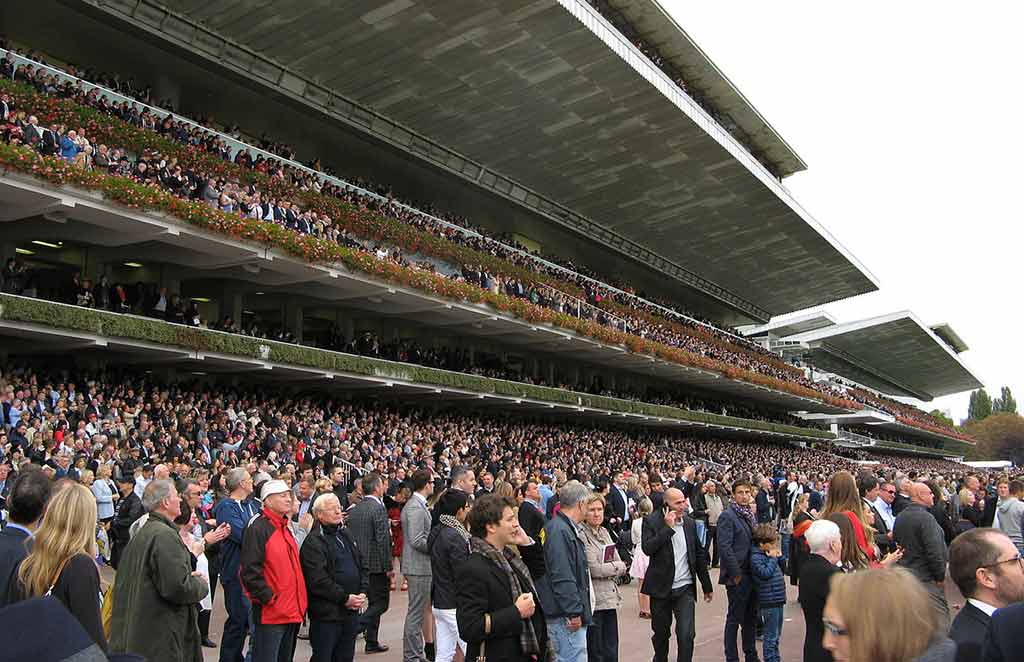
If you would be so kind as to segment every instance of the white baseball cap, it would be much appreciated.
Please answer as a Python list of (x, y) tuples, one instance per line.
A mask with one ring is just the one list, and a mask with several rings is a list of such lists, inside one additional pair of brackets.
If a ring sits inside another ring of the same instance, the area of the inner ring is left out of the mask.
[(291, 490), (283, 480), (270, 480), (264, 484), (261, 493), (261, 500), (265, 500), (270, 496), (276, 494), (288, 492)]

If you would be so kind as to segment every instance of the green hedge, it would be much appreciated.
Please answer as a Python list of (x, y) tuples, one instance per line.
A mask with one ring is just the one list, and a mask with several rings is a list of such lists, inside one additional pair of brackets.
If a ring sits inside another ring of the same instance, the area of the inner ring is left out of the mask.
[(930, 447), (918, 446), (913, 444), (883, 440), (877, 440), (874, 447), (878, 449), (885, 449), (909, 451), (921, 454), (931, 455), (937, 457), (958, 456), (964, 454), (965, 450), (949, 449), (944, 448), (938, 449)]
[(574, 405), (597, 409), (771, 432), (796, 436), (832, 439), (833, 435), (827, 431), (686, 410), (674, 407), (631, 401), (509, 381), (342, 353), (189, 327), (128, 315), (122, 315), (27, 298), (0, 294), (0, 319), (37, 324), (68, 330), (135, 340), (205, 352), (213, 352), (281, 363), (459, 389), (476, 392)]

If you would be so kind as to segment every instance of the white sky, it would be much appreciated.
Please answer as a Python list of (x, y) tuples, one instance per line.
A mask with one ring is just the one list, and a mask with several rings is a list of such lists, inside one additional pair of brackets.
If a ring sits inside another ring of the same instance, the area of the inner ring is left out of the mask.
[[(910, 308), (926, 324), (949, 322), (971, 349), (961, 356), (994, 398), (1002, 385), (1009, 385), (1018, 400), (1024, 402), (1024, 353), (1018, 336), (1024, 327), (1021, 262), (1024, 258), (1024, 217), (1020, 202), (1023, 144), (1021, 75), (1024, 47), (1019, 31), (1024, 22), (1024, 5), (1016, 3), (865, 2), (849, 5), (798, 0), (766, 2), (658, 0), (806, 162), (809, 170), (784, 180), (797, 199), (880, 280), (881, 291), (825, 307), (841, 322)], [(966, 417), (968, 392), (921, 405), (950, 410), (956, 420)]]

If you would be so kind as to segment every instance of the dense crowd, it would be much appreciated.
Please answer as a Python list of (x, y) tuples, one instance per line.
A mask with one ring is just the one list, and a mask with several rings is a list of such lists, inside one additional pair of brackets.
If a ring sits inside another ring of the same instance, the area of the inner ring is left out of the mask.
[[(410, 592), (402, 646), (405, 659), (451, 661), (457, 648), (470, 660), (617, 660), (621, 586), (628, 578), (640, 581), (638, 611), (651, 621), (655, 661), (665, 661), (673, 617), (681, 660), (692, 655), (694, 601), (715, 599), (709, 569), (717, 566), (729, 606), (725, 629), (726, 660), (756, 659), (754, 630), (761, 627), (764, 660), (777, 660), (785, 577), (798, 585), (807, 624), (818, 624), (832, 604), (833, 622), (855, 617), (828, 596), (829, 574), (842, 573), (861, 581), (883, 571), (928, 618), (918, 652), (955, 650), (943, 591), (947, 560), (959, 586), (960, 564), (984, 565), (986, 540), (997, 550), (1024, 548), (1024, 484), (943, 461), (884, 456), (864, 467), (822, 448), (691, 438), (673, 434), (347, 401), (208, 382), (174, 382), (128, 371), (94, 375), (6, 368), (0, 379), (0, 506), (8, 522), (0, 541), (23, 552), (0, 557), (1, 601), (14, 610), (36, 608), (22, 599), (49, 593), (67, 608), (95, 647), (160, 660), (200, 660), (201, 645), (219, 646), (221, 660), (240, 661), (248, 638), (253, 660), (291, 660), (298, 636), (309, 639), (316, 660), (351, 660), (358, 635), (369, 653), (388, 651), (377, 630), (395, 589)], [(228, 619), (219, 643), (212, 642), (209, 624), (216, 586), (222, 587)], [(808, 660), (838, 642), (824, 630), (808, 625)], [(99, 563), (116, 567), (115, 580), (100, 600)], [(1007, 600), (964, 582), (962, 589), (1004, 607)], [(1024, 569), (1017, 564), (989, 572), (1018, 576), (1024, 599)], [(962, 536), (982, 560), (955, 552)], [(968, 639), (954, 623), (953, 640)], [(493, 584), (494, 569), (509, 582)], [(672, 561), (681, 552), (690, 563)]]

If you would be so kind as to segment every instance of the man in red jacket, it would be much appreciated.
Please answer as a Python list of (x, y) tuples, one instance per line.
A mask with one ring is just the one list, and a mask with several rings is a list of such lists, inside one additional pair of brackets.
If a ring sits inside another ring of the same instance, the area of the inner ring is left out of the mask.
[(289, 518), (292, 508), (292, 491), (283, 480), (270, 480), (264, 485), (262, 492), (263, 512), (246, 529), (243, 539), (241, 553), (241, 581), (252, 603), (252, 617), (255, 625), (252, 643), (252, 662), (274, 662), (292, 659), (298, 630), (307, 608), (307, 595), (301, 567), (298, 546), (289, 528)]

